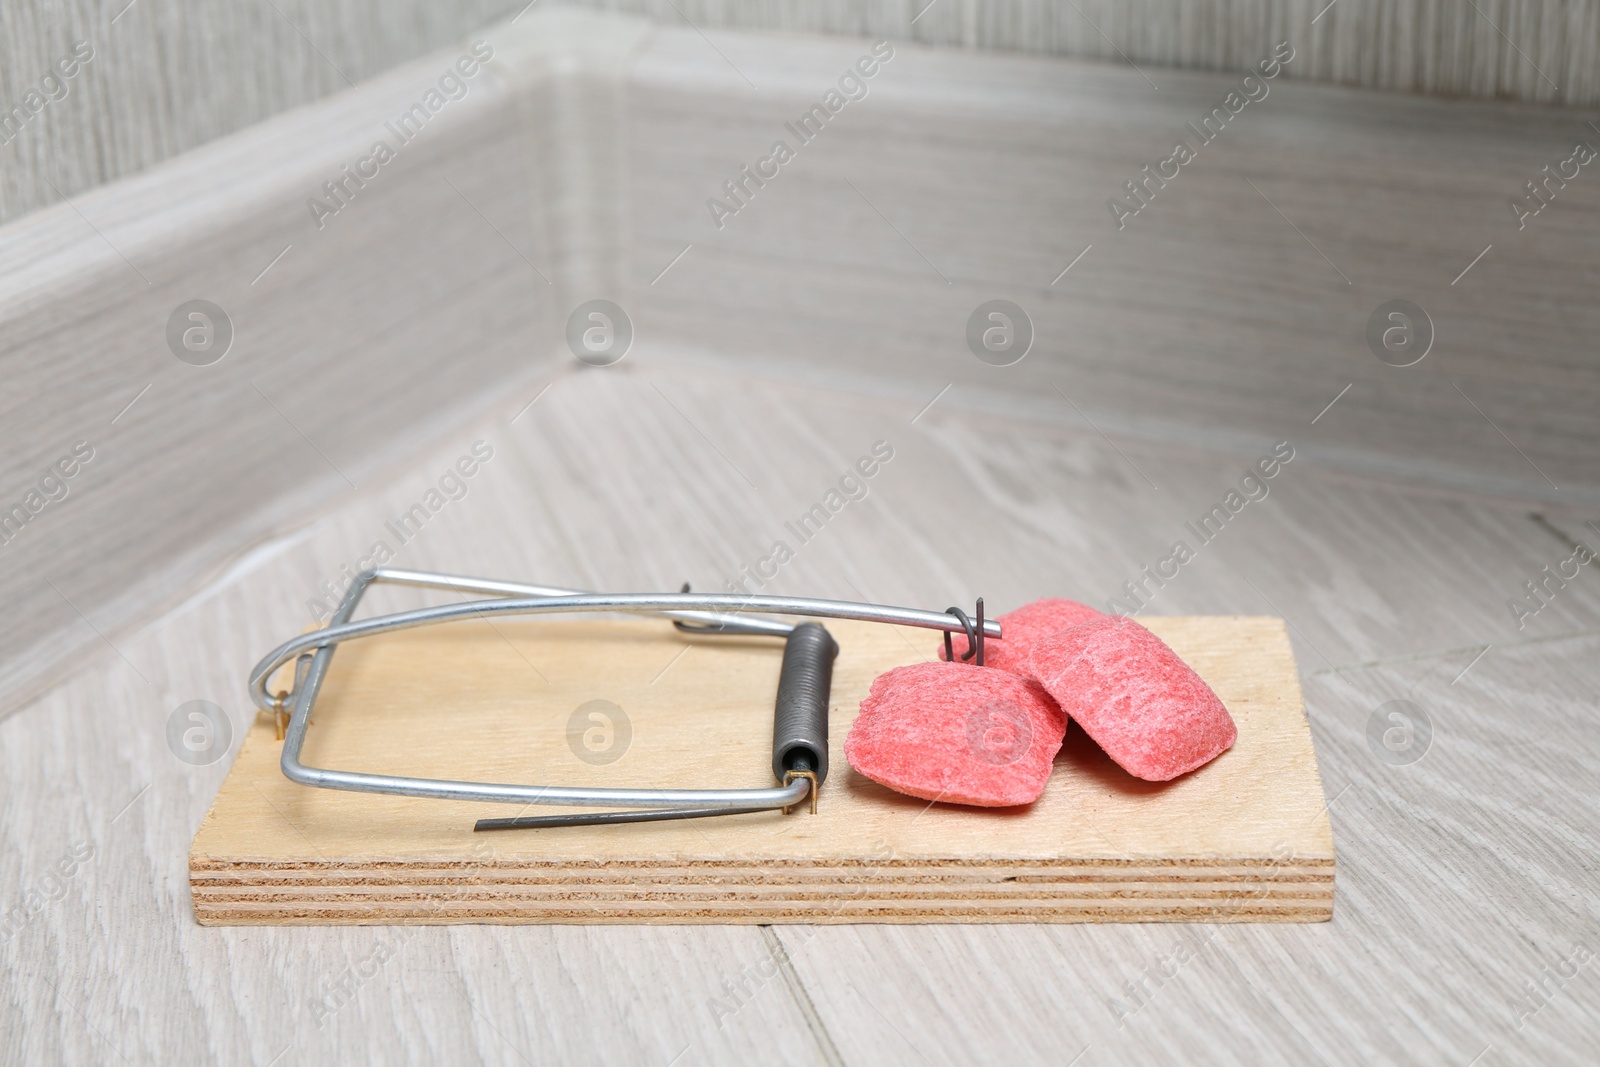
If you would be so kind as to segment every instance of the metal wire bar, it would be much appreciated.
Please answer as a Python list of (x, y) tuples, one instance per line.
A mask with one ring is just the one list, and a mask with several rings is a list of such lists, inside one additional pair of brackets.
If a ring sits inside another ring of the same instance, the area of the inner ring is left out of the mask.
[[(966, 626), (947, 613), (810, 598), (713, 594), (596, 594), (551, 587), (405, 570), (381, 568), (359, 574), (326, 627), (284, 643), (255, 665), (248, 684), (253, 701), (264, 710), (272, 710), (276, 700), (266, 692), (266, 682), (283, 664), (299, 659), (280, 765), (285, 775), (297, 783), (315, 787), (428, 798), (574, 806), (703, 809), (751, 811), (791, 807), (806, 799), (814, 785), (803, 776), (782, 785), (763, 789), (679, 789), (595, 788), (461, 781), (352, 772), (304, 765), (301, 755), (312, 710), (339, 642), (438, 623), (507, 615), (609, 611), (658, 614), (707, 626), (709, 633), (786, 635), (794, 629), (789, 624), (743, 618), (743, 613), (796, 615), (889, 623), (946, 631), (966, 631)], [(350, 622), (355, 608), (371, 585), (384, 583), (487, 594), (500, 598), (433, 607)], [(999, 638), (1000, 625), (988, 621), (983, 632)]]

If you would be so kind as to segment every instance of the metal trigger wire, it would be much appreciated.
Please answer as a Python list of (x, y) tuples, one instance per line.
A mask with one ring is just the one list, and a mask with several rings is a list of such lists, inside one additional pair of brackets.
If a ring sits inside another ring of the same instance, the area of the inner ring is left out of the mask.
[[(976, 666), (984, 666), (985, 618), (983, 597), (978, 597), (976, 603), (976, 619), (970, 619), (960, 607), (950, 607), (945, 613), (955, 616), (961, 624), (968, 640), (969, 648), (960, 658), (964, 661), (974, 661)], [(945, 631), (944, 636), (945, 659), (952, 662), (955, 660), (950, 631)]]
[[(304, 786), (422, 798), (631, 809), (618, 814), (583, 814), (487, 821), (485, 828), (568, 825), (698, 817), (711, 811), (744, 812), (793, 807), (816, 796), (826, 774), (827, 732), (832, 666), (838, 647), (824, 627), (811, 622), (790, 623), (761, 616), (784, 615), (913, 626), (944, 631), (946, 638), (959, 627), (972, 646), (964, 658), (982, 664), (985, 631), (1002, 637), (1000, 624), (983, 621), (981, 600), (976, 624), (957, 608), (945, 613), (885, 605), (770, 595), (588, 593), (550, 586), (380, 567), (359, 574), (326, 626), (289, 640), (269, 653), (250, 671), (249, 692), (258, 709), (288, 713), (279, 765), (287, 778)], [(399, 776), (310, 766), (301, 761), (308, 729), (335, 651), (342, 642), (436, 624), (518, 614), (621, 612), (665, 616), (695, 635), (767, 635), (786, 639), (774, 712), (772, 772), (779, 785), (763, 788), (706, 789), (564, 786)], [(371, 586), (384, 583), (484, 595), (484, 599), (417, 609), (351, 622), (358, 604)], [(296, 663), (294, 689), (276, 698), (266, 690), (270, 678), (291, 660)]]
[[(945, 613), (953, 616), (960, 622), (968, 641), (968, 650), (959, 657), (963, 661), (971, 661), (976, 656), (980, 656), (976, 664), (982, 666), (980, 637), (973, 621), (961, 608), (952, 606)], [(946, 659), (955, 662), (950, 632), (946, 631), (944, 636)]]

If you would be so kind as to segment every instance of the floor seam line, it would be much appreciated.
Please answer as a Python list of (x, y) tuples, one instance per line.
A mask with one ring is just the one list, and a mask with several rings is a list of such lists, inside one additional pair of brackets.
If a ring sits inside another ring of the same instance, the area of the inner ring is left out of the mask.
[(762, 925), (760, 929), (762, 938), (767, 942), (772, 957), (783, 976), (792, 998), (807, 1023), (824, 1061), (831, 1067), (845, 1067), (845, 1062), (796, 969), (782, 940), (770, 925)]
[(1459, 655), (1478, 650), (1488, 643), (1504, 650), (1585, 638), (1600, 637), (1600, 630), (1585, 630), (1558, 635), (1523, 639), (1519, 641), (1490, 642), (1421, 653), (1390, 659), (1365, 661), (1353, 664), (1340, 665), (1325, 669), (1305, 672), (1306, 678), (1334, 675), (1345, 672), (1371, 669), (1442, 658), (1453, 655)]

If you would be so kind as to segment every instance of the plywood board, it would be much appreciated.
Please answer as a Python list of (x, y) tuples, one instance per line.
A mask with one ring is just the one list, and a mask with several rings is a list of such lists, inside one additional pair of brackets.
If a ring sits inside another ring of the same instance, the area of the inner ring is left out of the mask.
[[(1077, 729), (1071, 730), (1043, 799), (1026, 809), (978, 810), (902, 797), (854, 772), (842, 756), (843, 739), (873, 678), (887, 668), (931, 656), (938, 641), (927, 632), (859, 623), (829, 623), (841, 646), (834, 679), (828, 779), (816, 814), (776, 812), (679, 822), (474, 833), (475, 818), (516, 813), (521, 807), (337, 792), (294, 785), (278, 771), (281, 745), (265, 716), (253, 727), (192, 847), (189, 869), (196, 916), (206, 924), (745, 922), (1317, 921), (1331, 918), (1334, 860), (1331, 832), (1288, 637), (1277, 618), (1152, 618), (1147, 622), (1215, 687), (1239, 725), (1238, 744), (1212, 764), (1171, 784), (1143, 783), (1120, 770)], [(447, 778), (598, 786), (759, 787), (770, 785), (771, 706), (780, 667), (781, 644), (771, 639), (684, 637), (661, 621), (525, 621), (434, 626), (341, 646), (314, 716), (303, 756), (308, 765)], [(594, 700), (609, 701), (610, 727), (583, 714), (570, 734), (574, 711)]]

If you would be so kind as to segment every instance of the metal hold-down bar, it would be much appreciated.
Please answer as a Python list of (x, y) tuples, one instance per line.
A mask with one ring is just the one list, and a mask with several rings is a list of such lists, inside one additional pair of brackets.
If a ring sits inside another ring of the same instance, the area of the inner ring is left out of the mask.
[[(249, 678), (250, 697), (264, 711), (291, 708), (280, 764), (286, 778), (306, 786), (439, 799), (646, 809), (638, 812), (487, 821), (491, 826), (572, 825), (587, 821), (635, 821), (790, 808), (810, 798), (826, 772), (827, 686), (836, 647), (822, 626), (746, 617), (747, 613), (794, 615), (878, 622), (967, 634), (981, 654), (983, 637), (1001, 637), (1000, 624), (925, 610), (810, 598), (721, 594), (598, 594), (553, 587), (386, 568), (358, 574), (326, 627), (283, 643), (257, 664)], [(680, 628), (698, 634), (783, 636), (792, 652), (796, 636), (807, 639), (806, 664), (791, 668), (787, 651), (777, 710), (774, 767), (784, 784), (764, 789), (680, 789), (600, 788), (462, 781), (364, 773), (306, 766), (300, 759), (310, 718), (338, 643), (437, 623), (528, 614), (612, 611), (655, 614), (690, 624)], [(349, 620), (368, 588), (379, 583), (486, 594), (494, 598), (395, 613), (355, 622)], [(265, 688), (272, 674), (291, 661), (297, 661), (295, 688), (274, 697)], [(822, 720), (819, 756), (815, 715), (796, 714), (797, 699), (816, 707), (819, 687)], [(786, 768), (778, 746), (795, 755)], [(825, 650), (827, 671), (817, 665)]]

